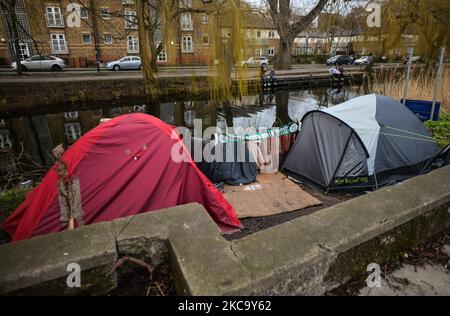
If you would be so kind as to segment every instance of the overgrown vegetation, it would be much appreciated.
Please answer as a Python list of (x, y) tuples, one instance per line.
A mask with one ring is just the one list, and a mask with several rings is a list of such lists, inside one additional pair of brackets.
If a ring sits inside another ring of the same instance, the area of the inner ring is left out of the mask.
[[(408, 95), (408, 99), (427, 100), (431, 101), (433, 98), (435, 84), (436, 74), (434, 67), (422, 67), (414, 69), (414, 71), (409, 82)], [(371, 83), (373, 92), (392, 97), (397, 100), (401, 100), (403, 97), (405, 81), (405, 75), (404, 71), (399, 71), (393, 70), (376, 73)], [(450, 68), (447, 67), (443, 73), (441, 87), (437, 98), (442, 104), (442, 112), (450, 112)]]
[(450, 114), (448, 113), (441, 113), (439, 121), (433, 122), (435, 121), (429, 121), (425, 122), (425, 126), (427, 127), (432, 134), (432, 135), (438, 143), (440, 147), (444, 147), (450, 143)]
[[(440, 113), (439, 122), (429, 121), (425, 122), (425, 126), (429, 129), (435, 139), (442, 148), (450, 143), (450, 69), (446, 68), (443, 73), (441, 88), (439, 91), (437, 99), (442, 104)], [(397, 100), (401, 100), (403, 98), (405, 79), (404, 71), (399, 71), (394, 70), (376, 73), (371, 83), (371, 88), (372, 92), (389, 96)], [(416, 68), (414, 71), (409, 83), (408, 94), (408, 99), (426, 100), (431, 101), (433, 98), (436, 77), (434, 68), (430, 67), (428, 68)]]
[(24, 200), (27, 193), (28, 193), (29, 189), (13, 189), (0, 193), (0, 223), (3, 223), (6, 219), (20, 204)]
[(0, 193), (0, 245), (9, 241), (9, 238), (6, 232), (2, 230), (1, 225), (13, 212), (24, 200), (26, 196), (30, 189), (13, 189)]

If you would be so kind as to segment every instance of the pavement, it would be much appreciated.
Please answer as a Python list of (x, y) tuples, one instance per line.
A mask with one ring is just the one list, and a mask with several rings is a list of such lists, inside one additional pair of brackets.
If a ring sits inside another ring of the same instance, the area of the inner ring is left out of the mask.
[[(67, 68), (60, 72), (25, 72), (23, 76), (19, 77), (9, 68), (0, 68), (0, 83), (9, 83), (58, 82), (65, 81), (69, 82), (76, 81), (120, 80), (127, 79), (139, 79), (143, 76), (141, 71), (125, 71), (115, 72), (102, 69), (100, 74), (97, 74), (96, 68)], [(157, 76), (160, 78), (179, 78), (197, 76), (209, 76), (213, 75), (213, 71), (206, 66), (197, 66), (193, 67), (160, 67)], [(323, 65), (303, 65), (293, 65), (292, 70), (276, 70), (277, 78), (291, 78), (314, 75), (328, 75), (329, 66)], [(253, 79), (259, 79), (259, 69), (255, 68), (249, 70), (244, 79), (250, 80)], [(363, 67), (359, 66), (344, 66), (345, 73), (359, 73), (363, 71)], [(395, 64), (377, 64), (374, 68), (390, 68), (403, 67), (403, 65)], [(237, 75), (233, 70), (232, 76), (233, 78)]]
[[(363, 288), (359, 293), (360, 296), (450, 296), (450, 271), (444, 267), (436, 264), (425, 264), (427, 265), (417, 267), (410, 265), (406, 265), (381, 280), (381, 287)], [(450, 258), (450, 245), (446, 245), (444, 247), (444, 251)]]

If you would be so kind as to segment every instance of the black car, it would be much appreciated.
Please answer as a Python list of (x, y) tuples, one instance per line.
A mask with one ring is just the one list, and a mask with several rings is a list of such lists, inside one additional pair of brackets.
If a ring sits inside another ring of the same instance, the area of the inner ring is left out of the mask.
[(353, 64), (353, 58), (347, 55), (337, 55), (332, 57), (327, 60), (327, 64), (328, 66), (333, 65), (349, 65)]

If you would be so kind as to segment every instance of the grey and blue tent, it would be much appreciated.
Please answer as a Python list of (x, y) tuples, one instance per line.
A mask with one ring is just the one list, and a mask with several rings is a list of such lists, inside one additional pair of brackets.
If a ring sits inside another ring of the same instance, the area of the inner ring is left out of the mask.
[(296, 180), (317, 186), (325, 190), (353, 189), (369, 189), (398, 182), (410, 177), (424, 173), (432, 160), (438, 155), (440, 151), (438, 146), (422, 123), (407, 107), (391, 98), (374, 94), (355, 98), (333, 107), (320, 111), (310, 111), (303, 118), (300, 132), (283, 165), (284, 172)]

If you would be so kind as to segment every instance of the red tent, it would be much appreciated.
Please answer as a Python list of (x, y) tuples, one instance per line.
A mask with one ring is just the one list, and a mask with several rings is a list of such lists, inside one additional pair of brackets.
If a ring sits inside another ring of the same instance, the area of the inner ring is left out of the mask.
[[(173, 162), (171, 155), (173, 145), (183, 146), (183, 154), (190, 155), (179, 138), (177, 129), (152, 116), (144, 114), (131, 114), (118, 117), (100, 125), (86, 134), (64, 153), (63, 160), (67, 162), (69, 174), (77, 176), (80, 182), (84, 224), (89, 224), (193, 202), (201, 203), (224, 233), (242, 228), (232, 205), (225, 200), (222, 194), (199, 170), (190, 156), (183, 162)], [(11, 236), (14, 241), (63, 230), (65, 226), (61, 223), (57, 187), (58, 177), (53, 167), (47, 174), (40, 185), (30, 192), (26, 199), (4, 223), (3, 227)]]

